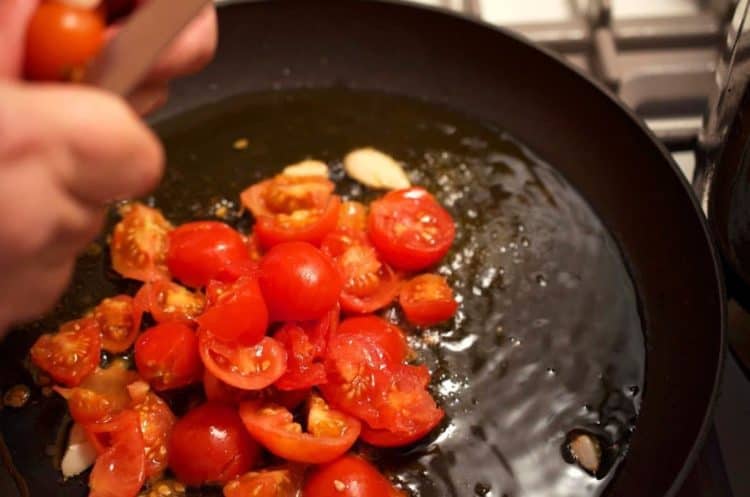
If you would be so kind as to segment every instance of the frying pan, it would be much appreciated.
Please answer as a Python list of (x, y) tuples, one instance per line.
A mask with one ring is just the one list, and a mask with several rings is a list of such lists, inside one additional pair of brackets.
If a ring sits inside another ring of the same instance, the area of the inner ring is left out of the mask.
[[(552, 165), (529, 171), (572, 185), (610, 234), (589, 238), (596, 247), (611, 244), (627, 271), (622, 274), (591, 266), (592, 300), (605, 295), (604, 305), (590, 306), (585, 325), (605, 338), (626, 329), (645, 358), (645, 376), (633, 380), (644, 388), (630, 404), (640, 408), (634, 432), (623, 438), (607, 474), (582, 480), (580, 470), (561, 462), (559, 427), (547, 433), (558, 417), (547, 414), (556, 404), (528, 403), (538, 389), (550, 389), (540, 378), (522, 385), (524, 376), (539, 371), (512, 369), (525, 353), (551, 360), (548, 374), (591, 394), (594, 382), (607, 382), (609, 372), (597, 373), (575, 359), (598, 353), (603, 342), (585, 340), (586, 333), (568, 335), (563, 326), (548, 333), (580, 339), (560, 343), (520, 322), (534, 313), (572, 314), (566, 293), (550, 293), (551, 298), (491, 289), (491, 294), (507, 296), (510, 326), (524, 331), (529, 346), (519, 355), (505, 357), (511, 365), (497, 372), (497, 380), (471, 393), (472, 402), (492, 406), (484, 426), (471, 426), (460, 455), (441, 449), (441, 440), (451, 438), (450, 424), (429, 445), (376, 456), (387, 467), (389, 460), (438, 483), (425, 484), (423, 495), (571, 495), (603, 492), (609, 496), (674, 495), (695, 458), (708, 426), (723, 356), (724, 294), (716, 254), (699, 208), (677, 167), (641, 122), (602, 88), (559, 59), (505, 31), (475, 21), (429, 9), (389, 3), (342, 0), (291, 0), (274, 2), (225, 1), (220, 8), (221, 37), (218, 57), (205, 72), (175, 84), (169, 104), (153, 121), (165, 139), (171, 168), (155, 202), (177, 222), (193, 217), (208, 217), (221, 192), (233, 192), (308, 152), (333, 161), (346, 146), (363, 145), (366, 137), (397, 155), (411, 146), (428, 150), (430, 135), (408, 117), (413, 113), (470, 129), (493, 146), (489, 130), (502, 130), (519, 141), (521, 147), (498, 131), (497, 146), (511, 155)], [(37, 395), (26, 410), (2, 410), (0, 424), (18, 485), (32, 495), (59, 496), (86, 495), (81, 479), (61, 484), (47, 455), (61, 421), (62, 402)], [(100, 255), (82, 257), (70, 292), (51, 316), (10, 336), (0, 351), (0, 377), (4, 387), (29, 380), (20, 363), (35, 334), (77, 313), (103, 295), (132, 288), (110, 277)], [(536, 255), (537, 262), (581, 259), (582, 246), (567, 245), (562, 233)], [(537, 459), (504, 458), (503, 443), (522, 449), (524, 433), (548, 436)], [(553, 486), (524, 486), (520, 466), (558, 483), (555, 474), (575, 475), (579, 491)], [(640, 322), (610, 320), (606, 304), (632, 294)], [(493, 416), (506, 420), (523, 405), (535, 426), (522, 420), (512, 427), (519, 440), (493, 422)], [(257, 155), (245, 157), (231, 147), (231, 139), (251, 130), (250, 145), (259, 141)], [(495, 428), (490, 434), (498, 464), (485, 464), (482, 452), (488, 426)], [(593, 424), (606, 430), (610, 396), (603, 397)], [(478, 307), (465, 300), (465, 321), (486, 335), (488, 323), (471, 322)], [(479, 475), (497, 486), (468, 479), (440, 480), (441, 473)], [(493, 396), (503, 399), (498, 383), (516, 395), (514, 404), (492, 404)], [(467, 144), (454, 142), (450, 129), (436, 146), (456, 150)], [(485, 163), (469, 161), (456, 170), (493, 170)], [(348, 114), (360, 107), (360, 118), (337, 122), (339, 114)], [(471, 408), (450, 411), (455, 421), (471, 414)], [(489, 190), (491, 202), (502, 203), (503, 190)], [(499, 340), (502, 351), (518, 344), (507, 336)], [(284, 89), (334, 88), (317, 93), (312, 90), (286, 94)], [(339, 136), (338, 143), (318, 143), (325, 136)], [(241, 94), (271, 91), (245, 101)], [(472, 122), (486, 123), (485, 132), (472, 127)], [(546, 284), (539, 272), (527, 276)], [(617, 357), (609, 371), (617, 378)], [(6, 495), (19, 493), (8, 483)], [(485, 247), (490, 253), (501, 245)]]

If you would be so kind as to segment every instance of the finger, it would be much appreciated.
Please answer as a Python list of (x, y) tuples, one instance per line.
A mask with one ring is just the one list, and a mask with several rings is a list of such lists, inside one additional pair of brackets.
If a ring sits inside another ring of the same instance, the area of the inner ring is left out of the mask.
[(132, 94), (127, 99), (135, 111), (140, 115), (146, 115), (155, 111), (166, 103), (168, 96), (168, 87), (166, 83), (151, 83), (143, 86), (139, 88)]
[[(113, 200), (142, 195), (154, 188), (161, 177), (164, 157), (161, 146), (156, 137), (123, 100), (97, 90), (67, 85), (15, 85), (10, 91), (13, 95), (0, 96), (5, 103), (0, 109), (0, 129), (5, 127), (31, 150), (38, 149), (50, 150), (68, 154), (67, 160), (53, 160), (61, 180), (70, 192), (84, 202), (103, 204)], [(3, 126), (3, 119), (12, 125)]]
[(0, 0), (0, 78), (19, 78), (23, 70), (23, 56), (25, 48), (26, 27), (40, 0)]

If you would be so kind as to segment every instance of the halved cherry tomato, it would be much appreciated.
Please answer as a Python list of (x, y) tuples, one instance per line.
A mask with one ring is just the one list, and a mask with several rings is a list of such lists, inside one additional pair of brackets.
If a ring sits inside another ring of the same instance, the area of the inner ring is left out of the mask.
[(235, 408), (225, 405), (213, 403), (207, 403), (193, 409), (175, 423), (169, 443), (169, 466), (180, 481), (188, 485), (195, 486), (206, 484), (224, 484), (243, 474), (256, 464), (260, 455), (259, 447), (248, 434)]
[(73, 7), (60, 2), (43, 2), (38, 7), (27, 27), (25, 59), (25, 73), (29, 79), (59, 81), (70, 79), (78, 73), (82, 73), (87, 63), (99, 52), (105, 41), (105, 20), (93, 10)]
[(269, 469), (256, 472), (250, 472), (228, 483), (223, 489), (223, 497), (297, 497), (301, 484), (298, 472), (286, 467), (282, 467), (277, 469)]
[(277, 404), (285, 407), (290, 410), (295, 409), (309, 398), (310, 393), (310, 389), (287, 391), (281, 391), (273, 386), (260, 390), (243, 390), (227, 384), (217, 378), (207, 369), (204, 375), (203, 385), (205, 394), (208, 401), (217, 402), (232, 405), (237, 405), (243, 401), (260, 400)]
[(167, 322), (155, 326), (145, 331), (138, 339), (135, 346), (135, 362), (139, 373), (146, 380), (158, 391), (182, 387), (190, 384), (200, 379), (202, 375), (202, 367), (198, 349), (198, 340), (196, 334), (185, 324), (174, 322)]
[(364, 232), (352, 231), (336, 231), (326, 236), (321, 245), (321, 250), (333, 258), (344, 283), (340, 300), (343, 311), (354, 313), (369, 313), (381, 308), (392, 302), (398, 294), (402, 278), (392, 270), (390, 266), (379, 260), (377, 252), (368, 240)]
[(406, 359), (408, 352), (408, 346), (404, 332), (397, 326), (377, 316), (371, 315), (348, 318), (341, 322), (338, 329), (335, 334), (340, 335), (351, 334), (356, 335), (367, 336), (384, 350), (394, 362), (401, 362)]
[(306, 332), (311, 343), (315, 348), (315, 358), (324, 358), (329, 338), (338, 328), (340, 315), (340, 307), (337, 303), (334, 307), (319, 320), (298, 322), (297, 324)]
[(334, 230), (336, 226), (341, 202), (338, 196), (332, 196), (323, 209), (303, 210), (297, 210), (289, 214), (278, 214), (274, 216), (267, 216), (258, 218), (254, 229), (261, 247), (267, 249), (281, 243), (296, 241), (306, 242), (319, 246), (325, 235)]
[(443, 277), (435, 274), (423, 274), (412, 279), (403, 286), (399, 295), (399, 301), (408, 321), (418, 326), (430, 326), (448, 320), (454, 316), (458, 306), (451, 288)]
[(220, 380), (229, 385), (246, 390), (260, 390), (269, 386), (281, 377), (285, 371), (287, 358), (284, 347), (275, 340), (269, 337), (265, 337), (259, 342), (252, 346), (245, 346), (238, 344), (227, 344), (217, 339), (207, 330), (199, 331), (200, 355), (205, 367)]
[(145, 457), (143, 437), (140, 428), (140, 420), (138, 414), (132, 410), (125, 410), (108, 423), (90, 425), (86, 428), (100, 439), (108, 438), (109, 443), (106, 449), (97, 458), (89, 480), (89, 497), (133, 497), (139, 492), (145, 480)]
[(128, 389), (133, 402), (132, 407), (139, 416), (141, 431), (144, 443), (145, 465), (145, 477), (149, 478), (159, 475), (167, 468), (168, 456), (167, 444), (176, 420), (174, 415), (168, 405), (159, 397), (151, 391), (147, 383), (140, 381), (129, 385)]
[(242, 203), (252, 214), (256, 219), (281, 214), (289, 215), (298, 210), (306, 210), (323, 209), (328, 203), (335, 188), (335, 184), (326, 178), (319, 176), (295, 176), (280, 174), (271, 179), (262, 181), (251, 186), (241, 193), (240, 198)]
[(103, 349), (113, 353), (122, 353), (131, 347), (137, 336), (139, 330), (140, 320), (136, 313), (132, 297), (125, 295), (119, 295), (114, 297), (103, 299), (93, 310), (90, 315), (98, 322), (101, 333)]
[(205, 307), (205, 300), (202, 294), (198, 292), (193, 292), (182, 286), (167, 280), (157, 280), (143, 284), (135, 296), (136, 307), (142, 312), (149, 312), (155, 321), (159, 323), (170, 322), (178, 322), (190, 325), (203, 311)]
[(316, 355), (316, 349), (305, 332), (301, 327), (290, 323), (284, 325), (273, 337), (287, 349), (287, 365), (285, 373), (274, 383), (275, 387), (282, 391), (306, 389), (324, 383), (326, 379), (325, 366), (320, 362), (314, 362)]
[(137, 373), (128, 369), (126, 361), (116, 359), (106, 369), (98, 368), (84, 379), (80, 386), (71, 389), (55, 387), (55, 391), (66, 399), (71, 416), (74, 420), (82, 425), (106, 421), (129, 406), (130, 402), (126, 386), (138, 379)]
[(315, 469), (307, 479), (302, 492), (302, 497), (404, 497), (404, 493), (396, 489), (374, 466), (357, 456), (349, 455), (328, 464)]
[(311, 464), (320, 464), (332, 461), (344, 454), (356, 442), (362, 426), (356, 419), (341, 412), (329, 408), (322, 398), (314, 394), (310, 399), (306, 433), (302, 432), (302, 427), (294, 421), (293, 416), (288, 410), (278, 405), (259, 402), (243, 402), (240, 406), (240, 415), (249, 433), (272, 453), (287, 460)]
[(187, 285), (193, 287), (205, 286), (211, 280), (231, 282), (246, 272), (252, 264), (242, 235), (224, 223), (213, 221), (199, 221), (180, 225), (169, 234), (169, 248), (167, 254), (167, 265), (172, 275)]
[(372, 202), (368, 219), (368, 234), (384, 261), (396, 268), (409, 271), (418, 271), (436, 264), (448, 251), (455, 237), (455, 227), (452, 217), (437, 201), (431, 194), (418, 186), (408, 189), (392, 191), (380, 199)]
[(166, 265), (167, 245), (167, 234), (174, 228), (163, 216), (159, 210), (148, 207), (140, 203), (133, 203), (122, 207), (119, 212), (123, 218), (114, 228), (110, 244), (112, 268), (124, 277), (142, 281), (147, 281), (170, 278)]
[(251, 233), (249, 237), (247, 238), (246, 243), (249, 257), (252, 261), (256, 262), (261, 260), (263, 252), (257, 237), (254, 233)]
[(34, 364), (47, 373), (57, 382), (69, 386), (77, 386), (90, 374), (96, 369), (100, 362), (101, 344), (100, 330), (97, 321), (92, 318), (84, 318), (63, 324), (57, 333), (40, 336), (30, 350), (30, 355)]
[(275, 246), (265, 255), (260, 264), (259, 275), (259, 283), (268, 308), (271, 319), (275, 321), (300, 321), (320, 319), (336, 305), (342, 288), (341, 279), (331, 259), (309, 243), (299, 242), (290, 242)]
[(237, 342), (243, 345), (254, 345), (265, 336), (268, 324), (268, 312), (260, 288), (256, 279), (249, 276), (242, 276), (234, 284), (225, 284), (218, 282), (211, 281), (207, 289), (209, 304), (207, 309), (197, 320), (201, 328), (208, 331), (219, 340), (226, 342)]
[(365, 232), (367, 224), (367, 207), (362, 203), (355, 201), (344, 201), (341, 205), (336, 231), (358, 233)]

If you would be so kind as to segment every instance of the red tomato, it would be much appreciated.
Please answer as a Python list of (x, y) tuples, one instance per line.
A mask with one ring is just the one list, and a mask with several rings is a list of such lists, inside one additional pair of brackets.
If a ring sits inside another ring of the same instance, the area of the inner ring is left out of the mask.
[(307, 433), (303, 432), (302, 427), (294, 421), (292, 413), (280, 406), (261, 402), (243, 402), (240, 407), (240, 415), (249, 433), (272, 453), (287, 460), (311, 464), (320, 464), (332, 461), (345, 453), (357, 440), (361, 427), (360, 422), (350, 416), (330, 408), (321, 397), (313, 395), (310, 400), (307, 424)]
[(251, 264), (250, 258), (242, 235), (224, 223), (213, 221), (199, 221), (181, 225), (169, 234), (169, 248), (167, 254), (167, 265), (173, 276), (189, 286), (196, 287), (205, 286), (212, 279), (231, 283), (247, 271)]
[(384, 307), (391, 303), (397, 297), (402, 279), (390, 267), (379, 260), (375, 248), (371, 246), (364, 236), (353, 235), (341, 232), (335, 232), (327, 236), (323, 241), (322, 250), (333, 257), (344, 284), (340, 299), (342, 310), (353, 313), (369, 313)]
[(418, 271), (434, 265), (447, 253), (455, 237), (455, 227), (452, 217), (426, 190), (417, 187), (393, 191), (371, 204), (368, 220), (368, 234), (384, 261), (396, 268), (409, 271)]
[(198, 350), (198, 340), (196, 334), (186, 325), (174, 322), (167, 322), (153, 327), (145, 331), (138, 339), (135, 346), (135, 362), (139, 373), (146, 380), (158, 391), (182, 387), (193, 383), (201, 378), (202, 372), (201, 362)]
[(326, 382), (325, 366), (320, 362), (313, 362), (316, 356), (316, 348), (311, 342), (304, 330), (295, 324), (286, 324), (273, 337), (287, 349), (287, 365), (285, 374), (275, 382), (274, 386), (280, 390), (299, 390), (313, 387)]
[(144, 443), (140, 428), (140, 422), (138, 414), (132, 410), (125, 410), (108, 423), (92, 425), (86, 428), (99, 437), (108, 439), (109, 443), (106, 449), (97, 458), (89, 480), (89, 497), (134, 497), (140, 490), (145, 480), (145, 458)]
[(240, 389), (227, 384), (220, 380), (207, 369), (204, 371), (203, 384), (204, 392), (208, 401), (210, 401), (232, 405), (237, 405), (243, 400), (247, 400), (252, 392)]
[(240, 198), (243, 206), (249, 210), (256, 219), (281, 214), (291, 215), (294, 211), (321, 209), (327, 205), (335, 188), (335, 184), (326, 178), (318, 176), (295, 176), (280, 174), (273, 178), (254, 184), (241, 193)]
[(297, 497), (300, 486), (300, 476), (294, 471), (286, 467), (275, 469), (270, 469), (257, 472), (250, 472), (228, 483), (223, 489), (223, 497)]
[(43, 2), (38, 7), (27, 28), (25, 59), (25, 73), (29, 79), (60, 81), (80, 77), (86, 65), (99, 51), (104, 43), (105, 24), (103, 18), (94, 11), (70, 6), (56, 2)]
[(336, 231), (356, 233), (365, 232), (367, 223), (367, 207), (362, 203), (355, 201), (344, 201), (341, 205)]
[(208, 403), (195, 408), (189, 412), (175, 424), (169, 443), (169, 466), (180, 481), (188, 485), (195, 486), (206, 484), (224, 484), (246, 472), (258, 461), (260, 455), (258, 446), (247, 433), (236, 409), (222, 404)]
[(265, 255), (260, 264), (259, 283), (268, 308), (271, 319), (275, 321), (300, 321), (320, 319), (336, 305), (341, 291), (342, 283), (339, 275), (331, 259), (312, 245), (302, 242), (291, 242), (275, 246)]
[(285, 371), (287, 358), (284, 347), (275, 340), (269, 337), (265, 337), (258, 343), (252, 346), (244, 346), (237, 344), (229, 344), (219, 341), (209, 331), (203, 330), (199, 333), (200, 351), (200, 356), (206, 368), (220, 380), (229, 385), (246, 390), (260, 390), (269, 386), (281, 377)]
[(56, 391), (66, 399), (72, 418), (82, 425), (106, 421), (129, 406), (130, 400), (126, 387), (138, 379), (137, 373), (129, 370), (126, 362), (122, 360), (115, 360), (105, 369), (98, 368), (84, 379), (80, 386), (70, 389), (55, 387)]
[(197, 316), (203, 312), (205, 305), (205, 300), (202, 294), (190, 291), (186, 288), (167, 280), (158, 280), (145, 283), (139, 290), (135, 297), (136, 307), (142, 312), (149, 312), (155, 321), (159, 323), (170, 322), (176, 322), (191, 324)]
[(90, 374), (96, 369), (100, 361), (101, 345), (100, 329), (98, 323), (93, 318), (84, 318), (63, 324), (57, 333), (41, 335), (30, 350), (30, 355), (34, 364), (47, 373), (57, 382), (69, 386), (77, 386)]
[(238, 342), (244, 345), (253, 345), (257, 343), (265, 336), (268, 323), (268, 312), (256, 278), (244, 276), (232, 284), (225, 284), (218, 282), (210, 282), (207, 291), (209, 295), (209, 305), (205, 312), (197, 319), (201, 329), (209, 331), (216, 338), (225, 342)]
[(406, 283), (401, 290), (399, 300), (408, 321), (418, 326), (430, 326), (448, 320), (454, 316), (458, 307), (451, 288), (443, 277), (435, 274), (424, 274), (416, 277)]
[(255, 262), (259, 261), (262, 257), (263, 253), (257, 236), (252, 232), (251, 235), (247, 238), (246, 243), (250, 259)]
[(98, 322), (102, 339), (102, 349), (114, 353), (122, 353), (131, 347), (135, 340), (139, 331), (140, 317), (136, 315), (133, 298), (127, 295), (118, 295), (118, 296), (102, 300), (96, 308), (92, 311), (91, 316)]
[(324, 358), (329, 338), (338, 328), (340, 315), (340, 307), (337, 303), (322, 319), (314, 321), (297, 322), (297, 324), (306, 332), (311, 343), (315, 348), (315, 358)]
[(124, 217), (114, 228), (110, 244), (110, 249), (113, 269), (124, 277), (142, 281), (147, 281), (169, 278), (166, 262), (167, 246), (167, 237), (169, 232), (173, 227), (163, 216), (160, 211), (138, 203), (132, 203), (120, 209), (120, 214)]
[(168, 405), (159, 397), (150, 391), (148, 385), (144, 382), (136, 382), (128, 387), (133, 403), (132, 407), (139, 416), (141, 431), (144, 443), (145, 465), (145, 477), (149, 478), (160, 475), (167, 468), (168, 456), (167, 444), (176, 420), (174, 415)]
[(395, 488), (374, 466), (357, 456), (348, 455), (326, 465), (319, 467), (308, 477), (303, 489), (302, 497), (404, 497), (403, 493)]
[(342, 321), (335, 335), (342, 335), (349, 334), (367, 336), (385, 351), (391, 359), (396, 362), (401, 362), (406, 359), (408, 352), (408, 345), (403, 331), (398, 327), (377, 316), (371, 315), (348, 318)]
[(332, 196), (327, 204), (323, 209), (305, 210), (297, 210), (290, 214), (278, 214), (274, 216), (267, 216), (258, 218), (255, 227), (255, 232), (262, 247), (267, 249), (281, 243), (296, 241), (307, 242), (318, 246), (327, 234), (336, 228), (341, 201), (338, 196)]
[(427, 423), (421, 431), (415, 431), (411, 433), (401, 432), (395, 432), (387, 430), (377, 430), (370, 428), (364, 424), (359, 438), (366, 443), (376, 447), (387, 448), (404, 447), (420, 440), (430, 433), (435, 428)]

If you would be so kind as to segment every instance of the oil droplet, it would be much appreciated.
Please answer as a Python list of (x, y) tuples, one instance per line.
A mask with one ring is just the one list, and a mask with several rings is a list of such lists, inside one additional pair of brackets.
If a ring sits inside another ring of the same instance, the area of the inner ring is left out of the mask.
[(475, 485), (474, 492), (475, 496), (483, 497), (489, 495), (491, 491), (491, 487), (484, 483), (480, 482)]
[(544, 288), (545, 287), (547, 286), (547, 281), (544, 275), (540, 274), (535, 277), (536, 282), (539, 286)]
[(521, 345), (521, 341), (519, 338), (515, 337), (510, 337), (509, 340), (512, 346), (516, 347)]
[(633, 386), (628, 387), (628, 391), (630, 395), (634, 397), (638, 395), (640, 392), (640, 390), (638, 386), (637, 385), (633, 385)]
[[(504, 333), (504, 328), (502, 325), (498, 325), (495, 330), (495, 334), (498, 336), (502, 336)], [(512, 338), (511, 341), (513, 340)]]
[(521, 238), (521, 246), (525, 248), (526, 248), (530, 247), (531, 243), (529, 239), (525, 236)]
[(547, 368), (546, 373), (547, 371), (548, 376), (554, 376), (558, 373), (557, 372), (555, 368)]
[(466, 212), (467, 217), (468, 217), (471, 219), (476, 219), (478, 215), (477, 211), (473, 209), (468, 209)]

